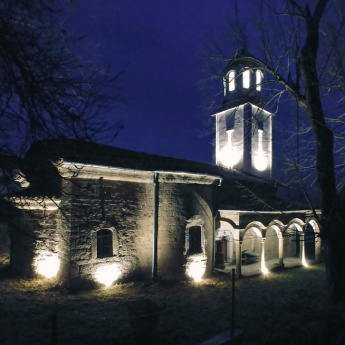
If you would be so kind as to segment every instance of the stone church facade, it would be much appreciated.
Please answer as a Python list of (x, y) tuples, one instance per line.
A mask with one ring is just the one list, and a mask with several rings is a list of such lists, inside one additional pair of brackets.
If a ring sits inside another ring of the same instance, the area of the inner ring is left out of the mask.
[(28, 276), (38, 273), (50, 278), (56, 276), (67, 282), (85, 280), (98, 281), (106, 285), (125, 279), (146, 279), (152, 277), (161, 277), (165, 279), (180, 279), (191, 277), (197, 280), (209, 276), (215, 268), (223, 271), (234, 266), (240, 276), (244, 267), (256, 262), (261, 271), (284, 266), (284, 260), (291, 258), (303, 264), (320, 260), (321, 250), (317, 214), (299, 204), (279, 198), (279, 185), (272, 180), (272, 115), (262, 108), (261, 86), (262, 72), (234, 62), (230, 62), (224, 73), (224, 100), (222, 108), (214, 115), (216, 132), (215, 165), (130, 151), (93, 143), (67, 139), (45, 140), (33, 144), (24, 160), (22, 171), (30, 185), (26, 188), (7, 197), (8, 202), (1, 206), (6, 209), (11, 237), (11, 269), (19, 275)]

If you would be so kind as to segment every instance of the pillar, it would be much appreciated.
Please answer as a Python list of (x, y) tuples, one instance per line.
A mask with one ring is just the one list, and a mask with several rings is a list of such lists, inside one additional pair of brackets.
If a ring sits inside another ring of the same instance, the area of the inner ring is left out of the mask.
[(260, 260), (260, 264), (261, 270), (263, 267), (267, 267), (265, 265), (265, 239), (267, 238), (262, 238), (261, 241), (261, 251)]
[(321, 240), (320, 233), (316, 232), (315, 233), (315, 260), (316, 262), (320, 262), (321, 260)]
[(242, 256), (242, 241), (236, 240), (235, 239), (236, 253), (236, 268), (238, 276), (241, 276), (241, 272)]
[(283, 259), (284, 243), (284, 238), (282, 237), (280, 238), (278, 238), (279, 244), (279, 261), (278, 263), (280, 267), (284, 267)]
[(302, 258), (301, 261), (302, 265), (307, 266), (308, 266), (306, 261), (305, 252), (305, 240), (304, 233), (300, 233), (300, 242), (301, 258)]

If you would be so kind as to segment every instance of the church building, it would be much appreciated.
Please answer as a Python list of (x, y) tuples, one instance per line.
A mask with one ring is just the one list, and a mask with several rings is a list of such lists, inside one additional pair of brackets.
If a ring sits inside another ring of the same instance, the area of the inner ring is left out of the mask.
[(94, 143), (68, 139), (44, 140), (34, 143), (25, 156), (22, 171), (26, 180), (26, 188), (7, 196), (6, 211), (11, 240), (10, 266), (13, 272), (21, 276), (43, 275), (48, 278), (57, 277), (65, 282), (97, 281), (108, 286), (118, 281), (150, 278), (177, 279), (193, 278), (196, 282), (208, 276), (215, 270), (227, 273), (234, 267), (239, 276), (278, 269), (290, 265), (305, 265), (320, 261), (321, 251), (317, 215), (303, 205), (279, 197), (279, 184), (272, 179), (273, 160), (272, 137), (273, 115), (264, 109), (261, 87), (264, 78), (262, 71), (241, 62), (241, 55), (237, 55), (229, 63), (223, 74), (224, 100), (221, 108), (213, 117), (215, 124), (215, 163), (210, 164), (131, 151)]

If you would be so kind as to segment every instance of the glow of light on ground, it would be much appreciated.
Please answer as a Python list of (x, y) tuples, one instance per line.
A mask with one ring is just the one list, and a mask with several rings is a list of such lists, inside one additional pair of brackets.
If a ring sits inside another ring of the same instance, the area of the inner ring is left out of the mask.
[(40, 254), (36, 262), (36, 272), (44, 276), (49, 279), (55, 277), (58, 272), (60, 265), (60, 261), (57, 254), (46, 251)]
[(190, 277), (194, 279), (195, 282), (200, 282), (202, 279), (203, 274), (205, 273), (206, 267), (206, 258), (204, 254), (200, 254), (198, 255), (194, 255), (190, 257), (186, 260), (190, 262), (187, 263), (187, 273)]
[(110, 287), (113, 283), (115, 281), (118, 279), (121, 273), (120, 265), (116, 263), (112, 263), (114, 264), (110, 264), (99, 267), (96, 271), (94, 276), (97, 281), (103, 284), (107, 287)]

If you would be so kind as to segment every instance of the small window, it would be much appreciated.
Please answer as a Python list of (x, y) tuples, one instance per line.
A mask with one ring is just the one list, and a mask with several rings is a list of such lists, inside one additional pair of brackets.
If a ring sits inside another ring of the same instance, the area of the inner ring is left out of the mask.
[(189, 249), (188, 253), (189, 255), (194, 254), (202, 253), (201, 240), (201, 227), (199, 226), (194, 226), (189, 228)]
[(262, 72), (259, 70), (257, 70), (256, 73), (256, 90), (261, 91), (261, 85), (262, 79), (263, 75), (262, 77)]
[(247, 70), (243, 72), (243, 88), (249, 88), (250, 86), (250, 70)]
[(231, 91), (235, 90), (235, 71), (230, 71), (228, 75), (229, 81), (229, 91)]
[(113, 255), (113, 234), (111, 230), (100, 230), (98, 231), (97, 232), (97, 258), (112, 257)]

